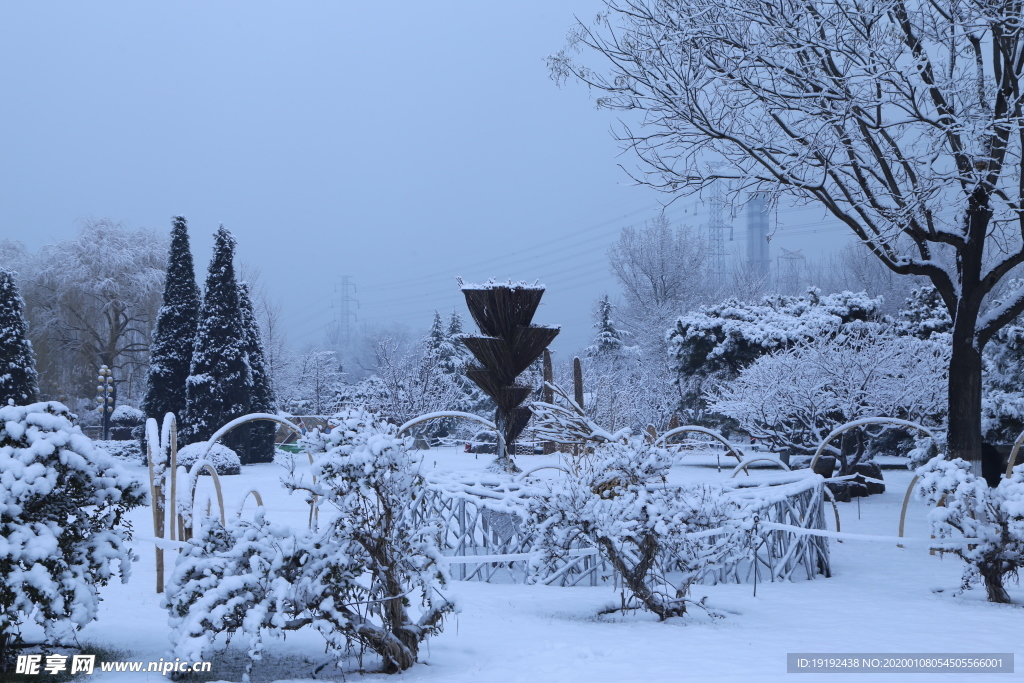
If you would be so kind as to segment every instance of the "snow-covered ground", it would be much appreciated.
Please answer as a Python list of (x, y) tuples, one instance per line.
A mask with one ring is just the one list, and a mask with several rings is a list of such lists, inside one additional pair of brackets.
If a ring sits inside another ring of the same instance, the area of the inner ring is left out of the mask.
[[(1011, 584), (1014, 606), (987, 603), (982, 588), (955, 597), (963, 567), (958, 558), (933, 556), (923, 546), (896, 547), (895, 542), (831, 541), (833, 577), (758, 585), (756, 598), (753, 584), (698, 586), (718, 618), (700, 614), (660, 623), (650, 614), (598, 616), (600, 609), (619, 600), (611, 587), (563, 587), (457, 582), (452, 586), (463, 611), (448, 621), (443, 634), (428, 641), (418, 665), (399, 676), (401, 681), (530, 681), (751, 681), (790, 680), (785, 660), (788, 652), (965, 653), (1013, 652), (1022, 637), (1024, 591)], [(137, 539), (133, 545), (139, 557), (129, 583), (105, 587), (99, 618), (81, 633), (81, 642), (124, 652), (125, 659), (149, 662), (169, 655), (167, 618), (156, 593), (153, 544)], [(276, 465), (244, 466), (242, 475), (222, 477), (228, 514), (235, 514), (241, 501), (253, 487), (261, 492), (270, 520), (300, 526), (306, 524), (308, 509), (298, 496), (288, 496), (278, 483), (283, 469)], [(886, 470), (887, 492), (858, 502), (839, 504), (843, 532), (896, 536), (903, 496), (912, 476), (908, 470)], [(296, 631), (284, 641), (271, 642), (262, 662), (256, 665), (254, 681), (311, 681), (314, 669), (325, 662), (320, 634)], [(719, 457), (712, 453), (686, 457), (672, 472), (680, 480), (719, 481), (729, 476), (734, 459), (723, 456), (721, 473), (715, 465)], [(452, 449), (435, 449), (425, 453), (424, 466), (449, 471), (481, 471), (493, 456), (465, 454)], [(238, 648), (212, 655), (212, 673), (198, 680), (240, 681), (243, 657)], [(844, 674), (844, 680), (979, 680), (967, 674)], [(98, 673), (82, 678), (100, 683), (165, 680), (159, 673)], [(913, 502), (908, 516), (907, 537), (928, 537), (924, 504)], [(131, 518), (137, 536), (152, 535), (151, 512), (146, 508), (133, 511)], [(386, 680), (388, 676), (333, 673), (325, 667), (316, 680)], [(557, 456), (520, 456), (518, 460), (525, 469), (557, 462)], [(811, 674), (797, 680), (826, 680), (835, 675)], [(250, 495), (243, 514), (251, 515), (255, 504)], [(142, 465), (129, 464), (142, 477), (146, 476)], [(1023, 679), (1024, 673), (993, 675)]]

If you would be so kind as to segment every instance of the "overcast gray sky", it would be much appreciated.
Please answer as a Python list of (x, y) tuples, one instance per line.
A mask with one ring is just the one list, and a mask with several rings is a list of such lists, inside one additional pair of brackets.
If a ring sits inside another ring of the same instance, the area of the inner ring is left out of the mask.
[[(517, 2), (199, 2), (5, 3), (0, 6), (0, 224), (3, 236), (24, 241), (30, 248), (75, 235), (82, 219), (105, 218), (169, 231), (171, 215), (187, 216), (201, 282), (216, 227), (221, 222), (238, 237), (240, 260), (259, 268), (267, 291), (285, 302), (285, 321), (295, 344), (319, 340), (337, 311), (336, 283), (346, 274), (358, 288), (359, 321), (398, 321), (424, 331), (435, 309), (466, 311), (454, 277), (539, 280), (549, 286), (537, 322), (564, 326), (553, 347), (566, 354), (589, 342), (591, 303), (605, 292), (618, 292), (604, 256), (621, 227), (651, 218), (666, 197), (634, 185), (617, 166), (619, 150), (609, 134), (615, 116), (595, 109), (584, 87), (557, 88), (548, 78), (544, 57), (560, 48), (575, 15), (588, 19), (602, 7), (598, 0), (521, 0)], [(771, 244), (812, 253), (846, 240), (845, 233), (802, 213)], [(669, 217), (697, 226), (708, 219), (692, 202), (673, 205)]]

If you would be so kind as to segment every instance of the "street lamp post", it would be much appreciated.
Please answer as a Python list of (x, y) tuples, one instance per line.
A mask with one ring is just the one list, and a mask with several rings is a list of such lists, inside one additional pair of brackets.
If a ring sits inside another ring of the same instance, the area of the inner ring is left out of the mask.
[(110, 420), (116, 400), (116, 392), (115, 385), (111, 370), (106, 365), (102, 365), (99, 371), (96, 401), (98, 405), (97, 410), (101, 413), (102, 421), (102, 437), (104, 441), (109, 439)]

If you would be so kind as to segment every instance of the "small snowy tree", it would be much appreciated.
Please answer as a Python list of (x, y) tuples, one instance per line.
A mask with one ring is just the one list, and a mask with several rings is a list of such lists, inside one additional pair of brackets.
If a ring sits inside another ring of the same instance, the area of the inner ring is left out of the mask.
[(379, 411), (400, 423), (422, 414), (456, 408), (464, 397), (456, 376), (447, 374), (440, 355), (433, 353), (425, 353), (423, 346), (403, 350), (400, 344), (393, 340), (386, 338), (377, 342), (375, 350), (377, 366), (376, 373), (380, 381), (378, 386), (385, 391), (379, 398)]
[(19, 293), (13, 273), (0, 269), (0, 405), (7, 405), (10, 400), (19, 405), (28, 404), (37, 397), (37, 375), (35, 367), (35, 358), (31, 343), (28, 338), (26, 322), (23, 316), (24, 303)]
[(594, 339), (593, 344), (586, 349), (586, 354), (591, 357), (601, 355), (618, 355), (625, 347), (623, 340), (623, 332), (616, 328), (611, 314), (613, 307), (606, 293), (597, 303), (595, 307), (595, 315), (596, 321), (594, 326), (597, 330), (597, 334)]
[(0, 671), (7, 670), (9, 649), (20, 636), (20, 625), (31, 621), (41, 626), (49, 643), (63, 641), (96, 618), (99, 600), (98, 590), (119, 572), (122, 582), (128, 581), (133, 556), (125, 543), (131, 538), (130, 526), (124, 523), (124, 514), (147, 500), (144, 485), (130, 476), (106, 453), (96, 448), (73, 422), (69, 409), (58, 403), (38, 403), (26, 406), (0, 406), (0, 602)]
[[(319, 496), (319, 505), (335, 508), (329, 525), (322, 531), (297, 532), (268, 523), (261, 509), (253, 522), (234, 521), (225, 528), (211, 519), (180, 559), (168, 587), (166, 601), (178, 657), (200, 660), (218, 632), (236, 632), (248, 641), (250, 658), (258, 658), (264, 639), (310, 624), (327, 640), (328, 650), (340, 659), (355, 645), (370, 649), (382, 658), (383, 672), (392, 673), (411, 668), (425, 639), (441, 630), (445, 615), (456, 608), (440, 591), (448, 580), (439, 559), (440, 527), (416, 514), (421, 483), (407, 441), (396, 436), (394, 427), (357, 408), (336, 415), (330, 435), (312, 434), (306, 444), (317, 452), (311, 473), (318, 479), (315, 485), (290, 474), (285, 486)], [(421, 603), (418, 617), (409, 609), (414, 601)]]
[[(686, 614), (688, 604), (698, 604), (688, 598), (690, 586), (711, 568), (722, 568), (749, 555), (747, 534), (743, 529), (743, 511), (738, 505), (723, 498), (720, 490), (706, 486), (668, 486), (665, 481), (674, 458), (668, 451), (637, 440), (627, 442), (620, 440), (598, 444), (592, 456), (574, 462), (568, 480), (551, 483), (545, 494), (531, 498), (529, 528), (534, 535), (536, 554), (531, 563), (536, 577), (547, 575), (558, 567), (580, 543), (598, 549), (619, 576), (632, 598), (623, 608), (641, 607), (655, 613), (661, 620)], [(722, 533), (711, 536), (694, 533), (720, 528)]]
[(91, 396), (98, 368), (104, 364), (116, 372), (120, 397), (131, 398), (142, 393), (148, 372), (147, 358), (151, 342), (152, 326), (160, 306), (160, 295), (164, 285), (167, 250), (166, 238), (149, 228), (132, 230), (106, 220), (88, 222), (76, 238), (43, 247), (30, 264), (31, 274), (33, 336), (39, 370), (43, 374), (49, 395)]
[(186, 382), (190, 372), (200, 304), (200, 293), (196, 282), (185, 217), (175, 216), (173, 222), (162, 306), (157, 314), (155, 331), (151, 351), (147, 390), (142, 406), (146, 416), (161, 421), (166, 413), (174, 413), (180, 421), (184, 416), (186, 404)]
[(1000, 603), (1011, 603), (1004, 586), (1006, 577), (1015, 577), (1024, 563), (1024, 466), (1016, 466), (1010, 479), (1001, 479), (997, 487), (991, 488), (982, 477), (975, 476), (969, 464), (961, 459), (950, 461), (935, 457), (918, 470), (920, 480), (916, 488), (917, 495), (935, 508), (928, 515), (937, 546), (942, 546), (942, 540), (955, 541), (944, 550), (958, 556), (968, 565), (963, 577), (962, 589), (967, 589), (974, 583), (984, 583), (989, 601)]
[[(233, 265), (235, 239), (222, 225), (215, 235), (214, 255), (209, 265), (204, 295), (199, 315), (189, 376), (186, 383), (186, 408), (181, 433), (186, 443), (206, 440), (224, 424), (249, 412), (252, 387), (252, 377), (247, 356), (245, 334), (240, 313), (240, 303)], [(247, 435), (244, 429), (236, 429), (224, 438), (225, 445), (239, 453), (244, 453)]]
[(618, 241), (609, 249), (608, 256), (611, 269), (619, 282), (625, 295), (626, 306), (624, 312), (630, 328), (646, 346), (660, 346), (662, 333), (675, 317), (714, 300), (714, 286), (709, 286), (706, 244), (687, 226), (672, 226), (663, 213), (639, 228), (630, 226), (622, 229)]
[(288, 407), (290, 411), (317, 415), (325, 415), (331, 412), (338, 397), (343, 376), (341, 362), (334, 351), (326, 351), (316, 346), (310, 346), (302, 355), (298, 364), (299, 371), (291, 392), (292, 398)]

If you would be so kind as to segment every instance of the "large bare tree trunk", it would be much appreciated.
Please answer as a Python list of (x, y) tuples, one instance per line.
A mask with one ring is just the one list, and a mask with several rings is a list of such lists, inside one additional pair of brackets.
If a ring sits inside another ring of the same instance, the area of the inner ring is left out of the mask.
[(982, 361), (981, 353), (975, 346), (972, 320), (970, 333), (958, 334), (959, 330), (954, 329), (948, 388), (949, 411), (948, 418), (947, 455), (951, 459), (959, 457), (971, 463), (980, 472), (982, 434), (981, 429), (981, 402), (982, 388), (981, 383)]

